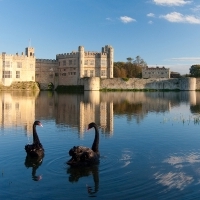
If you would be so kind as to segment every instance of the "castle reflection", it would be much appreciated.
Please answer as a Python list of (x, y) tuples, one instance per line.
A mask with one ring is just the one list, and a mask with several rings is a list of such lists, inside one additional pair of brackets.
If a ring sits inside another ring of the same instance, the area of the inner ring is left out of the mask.
[(0, 106), (0, 114), (1, 126), (4, 127), (23, 125), (28, 134), (32, 133), (32, 124), (36, 119), (55, 120), (56, 124), (61, 124), (77, 128), (80, 134), (84, 133), (86, 126), (92, 121), (96, 122), (104, 133), (113, 134), (113, 117), (119, 115), (126, 115), (128, 120), (136, 118), (138, 122), (143, 119), (148, 112), (164, 112), (168, 111), (174, 106), (178, 107), (182, 103), (190, 104), (191, 113), (200, 113), (200, 92), (191, 91), (175, 92), (109, 92), (89, 91), (85, 91), (84, 94), (59, 94), (55, 92), (41, 91), (43, 92), (24, 92), (16, 91), (14, 92), (4, 92), (0, 93), (0, 101), (2, 106)]
[(4, 92), (0, 93), (0, 105), (1, 103), (0, 110), (0, 114), (1, 112), (0, 119), (0, 123), (2, 128), (6, 128), (12, 126), (22, 126), (28, 134), (32, 133), (32, 125), (35, 119), (35, 112), (36, 110), (35, 105), (35, 101), (39, 93), (39, 91), (14, 91), (10, 92)]

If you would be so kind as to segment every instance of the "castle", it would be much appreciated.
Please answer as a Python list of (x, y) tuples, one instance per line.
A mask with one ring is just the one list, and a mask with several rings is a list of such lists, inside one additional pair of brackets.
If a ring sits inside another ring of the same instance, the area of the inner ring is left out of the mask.
[(38, 82), (41, 88), (47, 89), (49, 84), (56, 88), (59, 85), (81, 85), (80, 79), (87, 77), (113, 78), (113, 57), (114, 51), (112, 47), (108, 45), (102, 48), (101, 52), (97, 52), (85, 51), (83, 46), (79, 46), (77, 51), (72, 51), (71, 53), (57, 54), (55, 59), (52, 60), (48, 59), (36, 59), (34, 53), (34, 48), (30, 47), (25, 48), (25, 55), (23, 52), (20, 56), (17, 52), (16, 55), (9, 55), (4, 52), (0, 55), (1, 64), (2, 64), (0, 72), (1, 81), (4, 86), (10, 86), (14, 82), (27, 81), (31, 81)]
[(1, 83), (5, 86), (10, 86), (13, 82), (26, 81), (35, 81), (35, 63), (34, 48), (30, 47), (27, 47), (25, 50), (25, 55), (23, 52), (20, 56), (17, 52), (16, 55), (9, 55), (4, 52), (0, 55), (0, 69), (1, 67), (0, 74), (0, 83)]

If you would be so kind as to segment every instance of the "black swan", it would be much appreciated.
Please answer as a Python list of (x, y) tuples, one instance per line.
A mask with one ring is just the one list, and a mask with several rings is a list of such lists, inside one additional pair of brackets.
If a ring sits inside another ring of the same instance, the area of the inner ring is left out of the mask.
[(31, 144), (27, 144), (25, 147), (25, 151), (26, 150), (28, 156), (33, 157), (33, 158), (40, 157), (44, 156), (44, 150), (42, 144), (41, 144), (38, 136), (36, 130), (36, 125), (41, 126), (42, 126), (41, 122), (39, 121), (35, 121), (33, 124), (33, 144), (29, 145)]
[(73, 167), (84, 166), (90, 166), (94, 164), (98, 164), (99, 162), (99, 158), (100, 156), (98, 146), (99, 148), (99, 132), (97, 126), (97, 125), (93, 122), (88, 125), (88, 130), (92, 128), (96, 129), (95, 130), (95, 137), (93, 143), (92, 148), (85, 147), (81, 146), (75, 146), (69, 150), (69, 154), (72, 158), (67, 162), (67, 164)]

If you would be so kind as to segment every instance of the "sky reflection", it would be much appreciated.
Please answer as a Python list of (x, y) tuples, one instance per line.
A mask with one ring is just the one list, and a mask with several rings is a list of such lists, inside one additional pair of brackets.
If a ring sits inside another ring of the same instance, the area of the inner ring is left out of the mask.
[[(169, 158), (164, 159), (162, 163), (166, 163), (164, 169), (169, 169), (169, 172), (162, 172), (162, 170), (159, 171), (154, 174), (155, 179), (157, 180), (157, 184), (162, 184), (160, 185), (165, 186), (169, 189), (167, 190), (176, 189), (183, 190), (184, 188), (188, 186), (192, 183), (196, 181), (196, 185), (200, 183), (199, 181), (200, 177), (200, 170), (199, 166), (196, 165), (200, 162), (200, 153), (198, 152), (193, 152), (186, 155), (179, 155), (181, 156), (175, 155), (169, 156)], [(171, 166), (166, 166), (166, 165), (170, 165)]]

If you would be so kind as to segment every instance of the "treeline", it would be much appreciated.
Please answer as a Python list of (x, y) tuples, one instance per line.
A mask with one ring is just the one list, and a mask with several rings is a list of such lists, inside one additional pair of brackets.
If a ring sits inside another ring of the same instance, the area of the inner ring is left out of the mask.
[(114, 62), (114, 70), (113, 68), (114, 73), (114, 77), (119, 78), (141, 78), (142, 76), (142, 68), (147, 66), (146, 62), (139, 56), (135, 56), (137, 57), (134, 59), (130, 57), (127, 58), (127, 62)]
[(194, 64), (196, 65), (192, 65), (190, 68), (190, 76), (193, 77), (199, 78), (200, 76), (200, 64)]

